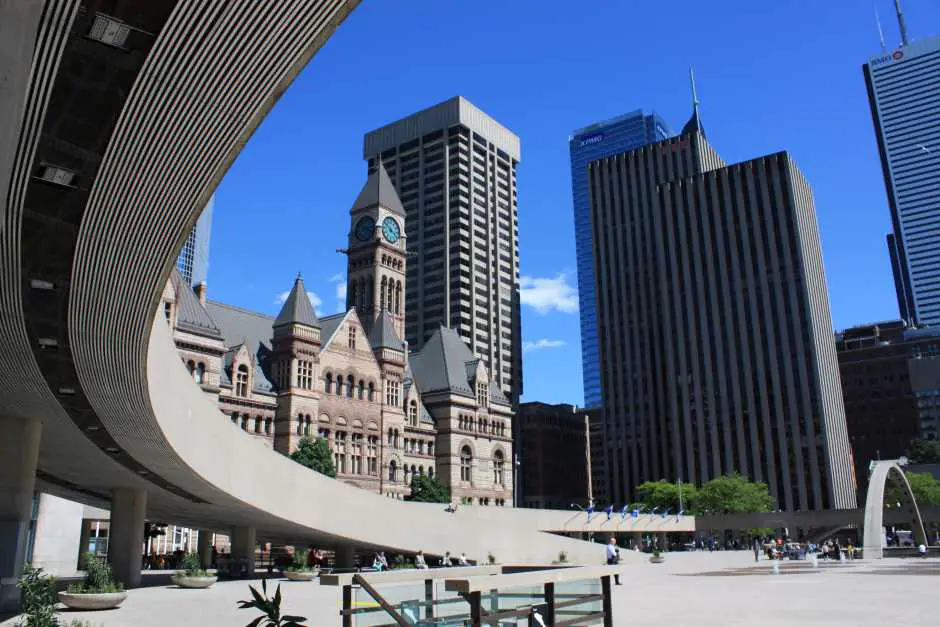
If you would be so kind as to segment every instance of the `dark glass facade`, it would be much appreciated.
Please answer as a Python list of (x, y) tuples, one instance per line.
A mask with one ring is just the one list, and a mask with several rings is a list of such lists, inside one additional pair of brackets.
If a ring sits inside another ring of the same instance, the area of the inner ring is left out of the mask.
[(592, 232), (587, 167), (589, 162), (637, 148), (668, 138), (672, 133), (663, 120), (656, 114), (646, 115), (639, 110), (618, 117), (591, 125), (574, 132), (569, 141), (577, 262), (584, 399), (585, 407), (599, 407), (602, 401), (600, 367), (597, 328), (597, 319)]

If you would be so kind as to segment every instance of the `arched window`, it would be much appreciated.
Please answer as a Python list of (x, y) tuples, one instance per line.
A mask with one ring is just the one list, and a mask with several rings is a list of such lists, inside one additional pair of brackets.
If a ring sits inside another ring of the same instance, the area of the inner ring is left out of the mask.
[(386, 305), (387, 278), (387, 277), (383, 276), (381, 280), (380, 291), (380, 302), (379, 304), (381, 309), (385, 309)]
[(336, 377), (336, 381), (335, 394), (341, 396), (343, 393), (342, 389), (343, 387), (343, 377), (340, 373)]
[(361, 379), (358, 384), (358, 399), (363, 401), (365, 389), (365, 382)]
[(434, 478), (434, 469), (433, 467), (429, 467), (428, 470), (428, 474), (429, 478)]
[(397, 482), (397, 464), (393, 459), (389, 464), (389, 472), (388, 476), (390, 482)]
[(297, 418), (296, 435), (299, 436), (303, 435), (303, 431), (304, 417), (302, 414), (298, 414)]
[(233, 424), (237, 424), (238, 422), (238, 413), (234, 412), (231, 415), (231, 420)]
[(387, 445), (392, 446), (394, 442), (394, 433), (393, 431), (390, 427), (388, 430), (387, 439)]
[(501, 450), (497, 450), (494, 454), (493, 464), (494, 474), (494, 483), (500, 486), (504, 486), (504, 467), (505, 461), (503, 453)]
[(248, 430), (249, 421), (249, 417), (246, 413), (241, 416), (241, 428), (242, 430), (247, 432)]
[(271, 417), (265, 419), (264, 433), (267, 435), (271, 435), (272, 419)]
[(309, 415), (307, 415), (304, 420), (304, 435), (306, 436), (310, 436), (311, 434), (311, 419)]
[(205, 365), (201, 362), (196, 365), (194, 373), (194, 379), (197, 384), (202, 384), (205, 380)]
[(467, 482), (471, 482), (472, 478), (472, 453), (469, 446), (463, 446), (460, 452), (460, 473), (461, 481)]
[(401, 311), (401, 298), (402, 286), (400, 281), (396, 281), (395, 296), (395, 313), (400, 315)]
[(415, 400), (411, 400), (409, 408), (409, 419), (412, 426), (417, 426), (418, 422), (418, 410), (417, 403)]
[(403, 468), (403, 477), (404, 483), (409, 484), (410, 482), (410, 478), (411, 474), (410, 473), (409, 468), (406, 464)]
[(256, 416), (254, 423), (254, 433), (259, 434), (262, 432), (263, 420), (261, 416)]
[(348, 375), (347, 378), (347, 394), (346, 394), (348, 398), (353, 398), (354, 394), (355, 387), (355, 383), (354, 379), (352, 375)]
[(325, 393), (328, 394), (332, 393), (333, 383), (333, 377), (332, 373), (326, 373), (325, 378)]
[(424, 466), (420, 466), (418, 470), (419, 474), (422, 476), (426, 475), (425, 474), (425, 470)]
[(244, 397), (248, 396), (248, 369), (246, 365), (243, 364), (238, 366), (236, 378), (236, 395)]
[(399, 447), (400, 439), (400, 433), (398, 429), (394, 429), (394, 447), (397, 448)]
[(417, 476), (418, 474), (417, 469), (415, 465), (412, 465), (411, 468), (411, 473), (413, 478)]
[(434, 443), (432, 442), (428, 442), (427, 447), (427, 453), (429, 456), (433, 456), (434, 452)]
[(194, 375), (195, 363), (193, 360), (189, 360), (186, 364), (187, 369), (191, 377)]
[(372, 402), (374, 399), (375, 386), (373, 382), (369, 382), (368, 387), (368, 401)]

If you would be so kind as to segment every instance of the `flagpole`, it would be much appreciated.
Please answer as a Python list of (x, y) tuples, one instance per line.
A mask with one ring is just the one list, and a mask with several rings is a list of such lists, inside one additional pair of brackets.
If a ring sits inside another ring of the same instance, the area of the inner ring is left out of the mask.
[(679, 509), (680, 511), (684, 510), (683, 504), (682, 493), (682, 483), (681, 476), (678, 480), (679, 503)]

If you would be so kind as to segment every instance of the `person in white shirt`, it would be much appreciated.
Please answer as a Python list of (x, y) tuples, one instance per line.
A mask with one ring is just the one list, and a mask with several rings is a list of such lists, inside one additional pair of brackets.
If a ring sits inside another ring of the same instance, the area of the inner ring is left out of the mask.
[[(612, 536), (606, 548), (606, 563), (609, 565), (617, 565), (620, 561), (620, 552), (617, 546), (616, 538)], [(620, 577), (619, 574), (614, 574), (615, 585), (621, 585)]]
[(462, 552), (458, 560), (459, 567), (460, 566), (469, 566), (469, 563), (465, 554), (465, 553)]
[(428, 569), (423, 552), (419, 550), (415, 558), (415, 565), (417, 569)]

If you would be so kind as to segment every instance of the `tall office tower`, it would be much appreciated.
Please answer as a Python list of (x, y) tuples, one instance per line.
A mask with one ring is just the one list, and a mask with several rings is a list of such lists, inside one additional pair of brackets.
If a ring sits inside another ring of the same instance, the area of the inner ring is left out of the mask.
[(522, 391), (516, 170), (520, 157), (519, 138), (460, 96), (368, 133), (364, 139), (364, 155), (371, 174), (380, 160), (398, 193), (406, 214), (405, 230), (409, 235), (408, 248), (405, 334), (412, 349), (420, 349), (441, 324), (456, 330), (472, 351), (482, 359), (505, 394), (516, 404)]
[(185, 241), (179, 255), (177, 262), (177, 267), (185, 281), (192, 286), (206, 282), (207, 277), (209, 248), (212, 214), (214, 203), (214, 195), (208, 202), (192, 231)]
[(592, 408), (601, 406), (601, 390), (600, 361), (597, 334), (594, 265), (587, 169), (587, 165), (591, 161), (630, 150), (668, 138), (672, 134), (665, 122), (656, 114), (645, 115), (639, 110), (615, 118), (593, 124), (574, 132), (569, 140), (576, 245), (584, 401), (586, 407)]
[(887, 237), (901, 318), (913, 323), (940, 325), (940, 214), (940, 84), (936, 78), (940, 73), (940, 37), (909, 43), (900, 7), (897, 3), (901, 35), (901, 46), (890, 52), (886, 49), (872, 58), (863, 67), (891, 213), (893, 232)]
[(693, 115), (679, 136), (589, 164), (589, 171), (604, 409), (606, 486), (609, 497), (619, 504), (634, 501), (636, 485), (648, 480), (667, 479), (700, 484), (718, 475), (734, 472), (767, 482), (780, 507), (788, 510), (856, 507), (842, 395), (813, 200), (809, 185), (786, 152), (726, 166), (705, 139), (695, 102)]

